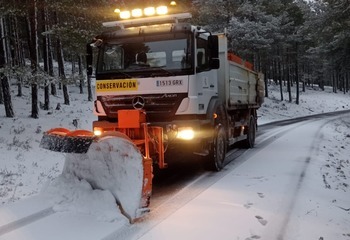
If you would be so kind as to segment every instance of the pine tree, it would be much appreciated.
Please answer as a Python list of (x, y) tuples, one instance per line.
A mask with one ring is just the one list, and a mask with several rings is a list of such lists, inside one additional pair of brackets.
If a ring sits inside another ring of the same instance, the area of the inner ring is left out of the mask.
[(7, 49), (5, 29), (4, 18), (0, 18), (0, 39), (2, 39), (1, 43), (0, 44), (0, 84), (1, 98), (5, 108), (6, 117), (10, 118), (14, 117), (14, 113), (12, 105), (11, 94), (8, 79), (6, 75), (1, 69), (4, 70), (5, 68), (6, 60), (7, 56), (6, 49)]
[(9, 33), (6, 29), (6, 24), (5, 18), (1, 17), (0, 20), (0, 40), (1, 38), (0, 47), (0, 89), (1, 93), (0, 98), (0, 102), (4, 103), (5, 109), (6, 117), (14, 117), (14, 113), (12, 105), (11, 94), (9, 83), (6, 71), (6, 66), (7, 64), (8, 66), (10, 53), (9, 52), (9, 39), (8, 37)]

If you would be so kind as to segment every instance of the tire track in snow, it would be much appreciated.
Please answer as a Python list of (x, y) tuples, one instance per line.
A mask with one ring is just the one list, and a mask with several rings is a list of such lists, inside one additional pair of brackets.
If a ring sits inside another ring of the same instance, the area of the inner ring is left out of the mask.
[(337, 119), (339, 117), (333, 117), (333, 118), (329, 120), (324, 122), (318, 129), (315, 134), (313, 138), (310, 150), (308, 156), (305, 157), (304, 164), (302, 167), (299, 177), (298, 176), (298, 181), (294, 189), (290, 195), (291, 197), (286, 206), (287, 211), (282, 219), (282, 223), (281, 224), (280, 229), (277, 235), (277, 240), (284, 240), (286, 236), (290, 220), (291, 220), (291, 216), (294, 210), (297, 200), (299, 196), (299, 193), (302, 187), (308, 168), (310, 164), (313, 159), (312, 157), (314, 153), (318, 151), (320, 142), (323, 138), (323, 134), (321, 131), (323, 128), (331, 122)]
[(51, 215), (55, 213), (55, 212), (52, 207), (50, 207), (35, 213), (27, 216), (15, 221), (11, 222), (0, 227), (0, 236), (1, 236), (7, 233), (11, 232), (28, 225), (33, 223), (41, 219)]

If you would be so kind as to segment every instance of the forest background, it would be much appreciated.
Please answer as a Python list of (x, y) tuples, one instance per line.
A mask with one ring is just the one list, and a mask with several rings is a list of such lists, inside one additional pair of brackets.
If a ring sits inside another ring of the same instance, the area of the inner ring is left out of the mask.
[[(255, 70), (265, 73), (266, 92), (264, 96), (268, 97), (268, 80), (272, 80), (280, 86), (280, 101), (285, 99), (281, 88), (287, 85), (288, 93), (287, 101), (299, 104), (299, 91), (306, 91), (305, 85), (316, 86), (322, 89), (326, 86), (333, 86), (333, 92), (341, 91), (345, 94), (349, 94), (350, 62), (350, 7), (349, 0), (316, 0), (312, 1), (296, 0), (177, 0), (178, 8), (193, 14), (192, 24), (201, 26), (213, 32), (225, 32), (229, 40), (229, 49), (254, 65)], [(11, 118), (15, 117), (15, 109), (13, 109), (11, 98), (13, 94), (22, 96), (22, 87), (31, 87), (31, 102), (28, 107), (29, 115), (33, 118), (39, 118), (39, 108), (46, 112), (61, 105), (50, 106), (50, 96), (56, 96), (58, 91), (63, 91), (63, 104), (70, 105), (69, 91), (68, 87), (72, 84), (79, 85), (81, 94), (86, 94), (88, 102), (93, 100), (91, 80), (86, 74), (86, 45), (103, 30), (102, 22), (117, 20), (114, 9), (118, 8), (139, 6), (146, 1), (103, 0), (99, 1), (85, 0), (0, 0), (0, 105), (4, 105), (5, 116)], [(160, 4), (161, 1), (153, 0), (146, 3), (151, 5)], [(38, 91), (44, 91), (44, 99), (38, 99)], [(296, 95), (292, 96), (292, 87), (296, 88)]]

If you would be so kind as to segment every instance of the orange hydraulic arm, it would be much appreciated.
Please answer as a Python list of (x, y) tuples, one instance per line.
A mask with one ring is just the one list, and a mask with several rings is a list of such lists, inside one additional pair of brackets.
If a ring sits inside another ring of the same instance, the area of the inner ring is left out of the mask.
[[(150, 126), (146, 121), (146, 113), (141, 110), (118, 110), (118, 123), (113, 123), (101, 121), (96, 121), (93, 125), (94, 129), (102, 130), (102, 132), (109, 131), (115, 131), (126, 135), (140, 150), (143, 155), (143, 159), (144, 177), (142, 193), (142, 207), (148, 207), (150, 198), (152, 192), (153, 162), (156, 160), (160, 168), (166, 168), (167, 166), (164, 160), (164, 151), (163, 128), (155, 126)], [(156, 158), (152, 160), (152, 156)]]

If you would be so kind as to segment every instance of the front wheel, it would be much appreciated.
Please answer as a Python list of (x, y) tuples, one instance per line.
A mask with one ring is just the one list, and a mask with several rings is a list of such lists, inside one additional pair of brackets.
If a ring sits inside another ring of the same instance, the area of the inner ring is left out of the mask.
[(227, 149), (226, 138), (225, 128), (221, 125), (217, 125), (214, 138), (208, 159), (208, 166), (210, 170), (216, 171), (220, 171), (224, 166), (224, 162), (226, 154)]

